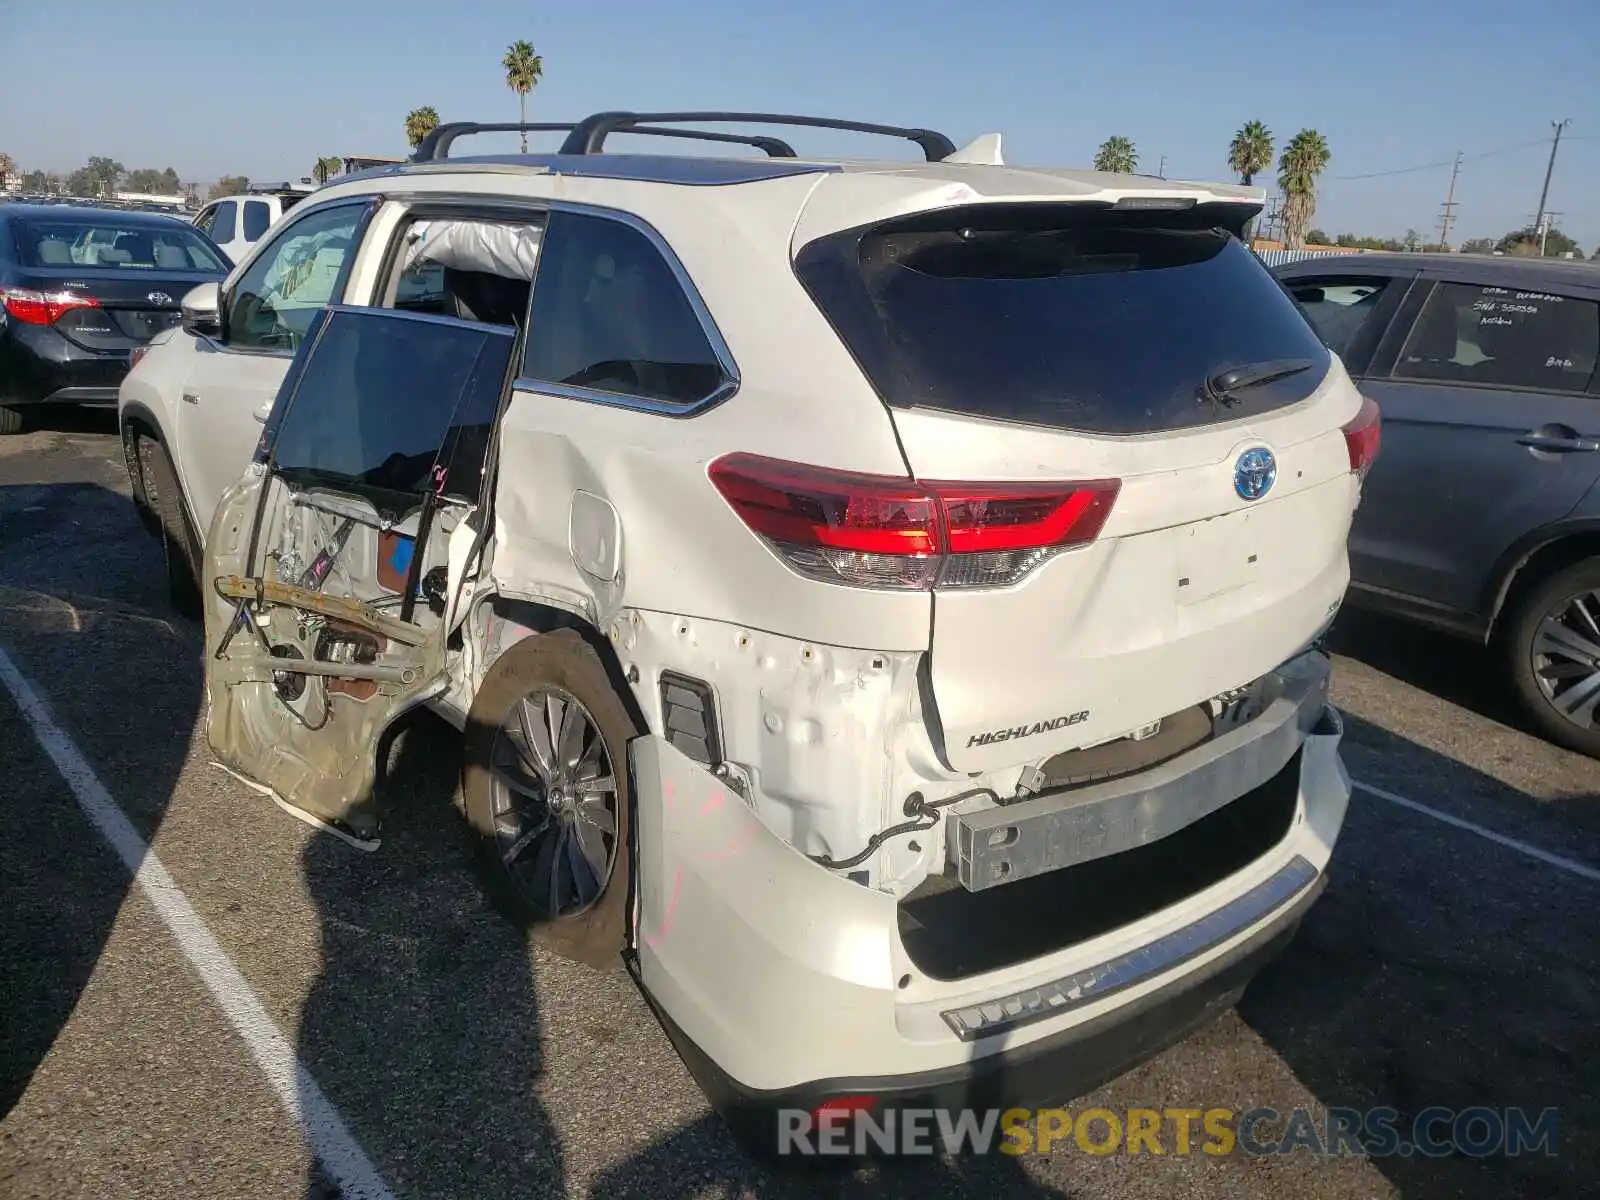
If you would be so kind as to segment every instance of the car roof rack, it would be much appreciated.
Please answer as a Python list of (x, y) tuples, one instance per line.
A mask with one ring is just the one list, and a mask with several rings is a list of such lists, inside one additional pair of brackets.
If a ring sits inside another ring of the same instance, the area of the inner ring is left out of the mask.
[(796, 158), (794, 148), (780, 138), (689, 129), (661, 128), (666, 125), (718, 123), (804, 127), (864, 133), (906, 139), (919, 146), (928, 162), (941, 161), (956, 153), (956, 146), (948, 136), (935, 130), (803, 115), (714, 111), (684, 112), (640, 112), (612, 111), (593, 114), (576, 123), (519, 123), (491, 124), (456, 122), (440, 125), (425, 137), (411, 158), (414, 163), (446, 159), (450, 145), (460, 136), (491, 132), (563, 132), (568, 134), (558, 153), (565, 155), (602, 155), (608, 135), (622, 133), (668, 137), (749, 146), (763, 151), (770, 157)]
[(806, 127), (866, 133), (906, 139), (916, 143), (930, 162), (942, 160), (955, 152), (956, 147), (949, 137), (934, 130), (886, 125), (833, 118), (788, 114), (701, 111), (697, 112), (601, 112), (582, 119), (560, 149), (563, 154), (597, 154), (603, 152), (605, 137), (614, 132), (644, 132), (636, 126), (708, 122)]
[[(451, 145), (458, 137), (493, 132), (525, 133), (530, 132), (559, 132), (571, 134), (581, 126), (573, 123), (498, 123), (454, 122), (440, 125), (430, 132), (419, 145), (412, 158), (412, 162), (428, 162), (446, 158)], [(695, 130), (640, 128), (624, 130), (631, 133), (742, 145), (762, 150), (770, 157), (796, 158), (793, 148), (785, 141), (772, 137)]]

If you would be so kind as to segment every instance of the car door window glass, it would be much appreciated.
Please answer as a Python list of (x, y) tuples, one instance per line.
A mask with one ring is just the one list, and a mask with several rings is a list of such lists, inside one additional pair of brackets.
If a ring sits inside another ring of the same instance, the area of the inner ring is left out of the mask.
[(389, 306), (397, 309), (516, 328), (524, 322), (543, 237), (542, 222), (505, 222), (474, 220), (433, 219), (415, 221), (400, 233), (400, 251), (394, 269), (398, 272)]
[(607, 218), (563, 212), (552, 216), (531, 308), (523, 374), (528, 379), (630, 396), (683, 407), (708, 398), (727, 378), (694, 307), (669, 263), (645, 234), (627, 224)]
[(271, 222), (270, 206), (264, 201), (253, 200), (244, 202), (242, 223), (244, 240), (255, 242), (265, 233)]
[(513, 329), (447, 321), (413, 320), (385, 310), (335, 307), (319, 319), (325, 324), (295, 375), (289, 400), (266, 431), (267, 456), (274, 469), (293, 485), (326, 487), (362, 496), (390, 515), (404, 514), (431, 490), (475, 504), (480, 497), (481, 473), (515, 338)]
[(1594, 374), (1600, 351), (1600, 305), (1593, 301), (1533, 290), (1443, 282), (1434, 288), (1406, 342), (1392, 371), (1395, 378), (1519, 389), (1584, 392)]
[(212, 239), (223, 245), (236, 239), (235, 201), (226, 201), (219, 205), (213, 214), (213, 223), (211, 233)]
[(194, 221), (194, 227), (208, 236), (213, 236), (216, 209), (205, 209)]
[(1387, 287), (1393, 285), (1393, 279), (1361, 279), (1293, 280), (1286, 284), (1297, 305), (1328, 348), (1341, 356), (1347, 353), (1357, 334), (1372, 317)]
[(227, 299), (227, 344), (244, 349), (295, 350), (317, 312), (332, 299), (365, 209), (360, 204), (342, 204), (310, 213), (283, 228), (281, 233), (258, 257)]

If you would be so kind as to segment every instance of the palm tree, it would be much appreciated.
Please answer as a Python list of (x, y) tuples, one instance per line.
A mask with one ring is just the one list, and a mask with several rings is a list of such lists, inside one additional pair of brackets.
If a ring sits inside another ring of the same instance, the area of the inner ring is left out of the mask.
[(407, 139), (414, 151), (421, 143), (440, 123), (439, 116), (433, 106), (423, 106), (409, 112), (405, 119), (405, 131)]
[(1284, 196), (1283, 209), (1286, 246), (1291, 249), (1302, 249), (1315, 211), (1317, 179), (1332, 157), (1329, 148), (1321, 133), (1303, 128), (1285, 147), (1278, 164), (1278, 182)]
[(1110, 136), (1102, 143), (1097, 151), (1094, 161), (1094, 166), (1097, 171), (1122, 174), (1131, 174), (1137, 166), (1137, 154), (1133, 143), (1128, 138), (1120, 136)]
[[(536, 53), (532, 44), (525, 40), (517, 40), (509, 46), (502, 60), (506, 75), (507, 86), (518, 94), (519, 102), (519, 123), (526, 123), (525, 103), (527, 94), (533, 90), (542, 79), (542, 57)], [(521, 136), (521, 152), (527, 154), (527, 137), (525, 131)]]
[(1234, 136), (1229, 146), (1228, 165), (1239, 177), (1242, 185), (1251, 187), (1255, 175), (1271, 166), (1274, 149), (1273, 134), (1260, 120), (1253, 120), (1246, 123)]
[(340, 171), (342, 164), (342, 159), (336, 156), (319, 156), (314, 167), (313, 176), (319, 185), (325, 185), (329, 179)]

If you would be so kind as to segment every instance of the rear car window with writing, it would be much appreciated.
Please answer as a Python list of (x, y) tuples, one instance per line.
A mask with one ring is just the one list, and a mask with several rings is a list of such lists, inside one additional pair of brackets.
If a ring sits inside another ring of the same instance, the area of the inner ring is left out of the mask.
[(1600, 306), (1593, 301), (1539, 291), (1503, 287), (1448, 283), (1439, 285), (1429, 299), (1393, 370), (1396, 377), (1512, 388), (1580, 392), (1587, 390), (1600, 356)]

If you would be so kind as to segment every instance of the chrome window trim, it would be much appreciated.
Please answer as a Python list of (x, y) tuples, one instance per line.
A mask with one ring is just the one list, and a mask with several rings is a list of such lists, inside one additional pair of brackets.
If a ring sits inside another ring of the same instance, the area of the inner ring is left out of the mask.
[[(685, 404), (532, 378), (519, 372), (513, 382), (513, 390), (676, 418), (691, 418), (727, 401), (739, 391), (741, 380), (736, 361), (703, 297), (680, 260), (658, 229), (636, 214), (604, 206), (556, 200), (546, 201), (543, 206), (551, 213), (566, 213), (615, 221), (641, 233), (668, 265), (679, 287), (689, 303), (721, 369), (724, 380), (701, 400)], [(530, 291), (530, 310), (539, 282), (537, 276)], [(541, 268), (544, 255), (541, 249)]]

